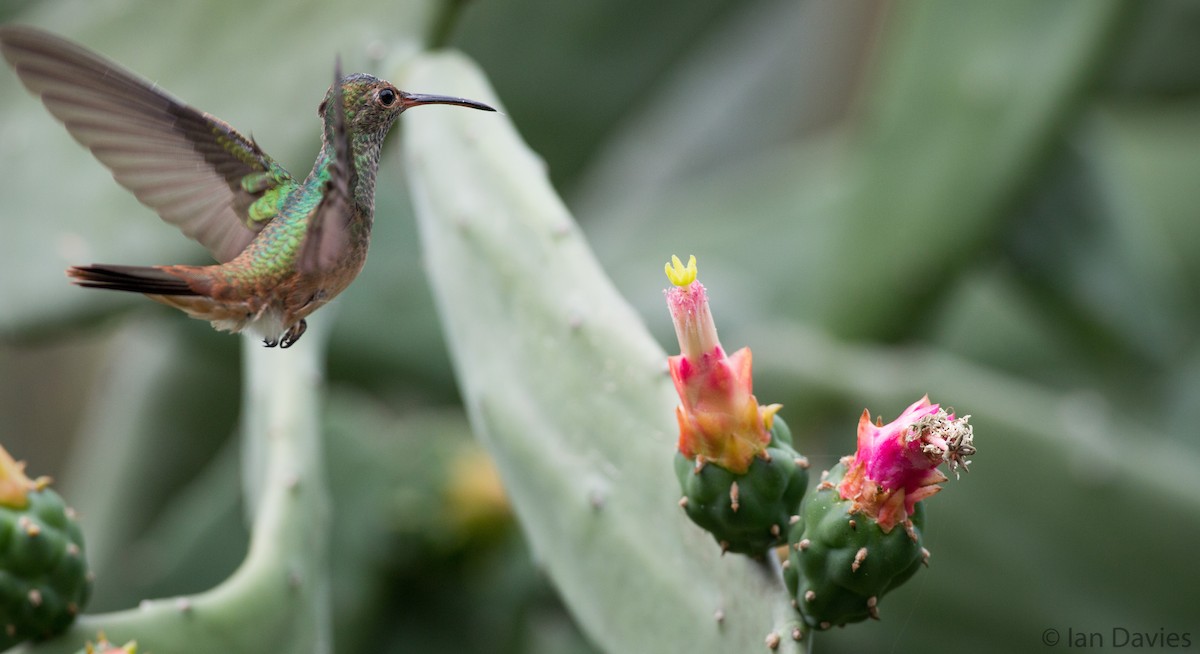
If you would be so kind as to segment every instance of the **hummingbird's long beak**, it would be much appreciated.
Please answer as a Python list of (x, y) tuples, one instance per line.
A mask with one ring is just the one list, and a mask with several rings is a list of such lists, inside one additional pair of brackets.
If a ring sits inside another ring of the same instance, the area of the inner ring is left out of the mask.
[(445, 104), (454, 105), (492, 112), (497, 111), (492, 107), (483, 103), (459, 97), (401, 92), (401, 105), (406, 109), (416, 106), (428, 104)]

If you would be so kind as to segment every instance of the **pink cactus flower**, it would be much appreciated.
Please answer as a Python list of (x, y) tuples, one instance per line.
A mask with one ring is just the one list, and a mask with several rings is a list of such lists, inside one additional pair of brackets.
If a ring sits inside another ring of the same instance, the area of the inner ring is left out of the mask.
[(743, 348), (728, 357), (720, 345), (709, 306), (705, 287), (697, 281), (695, 257), (691, 257), (686, 268), (674, 255), (665, 272), (673, 285), (665, 293), (682, 353), (669, 358), (670, 373), (682, 403), (676, 410), (680, 431), (678, 450), (701, 467), (706, 462), (713, 462), (735, 473), (746, 473), (755, 456), (765, 456), (774, 415), (781, 405), (760, 406), (752, 392), (752, 356), (749, 348)]
[(881, 417), (874, 425), (865, 409), (859, 421), (856, 454), (842, 459), (847, 471), (837, 488), (842, 498), (853, 501), (851, 511), (874, 517), (885, 534), (902, 522), (908, 530), (915, 504), (936, 494), (947, 477), (937, 468), (944, 462), (956, 473), (960, 464), (965, 470), (970, 462), (965, 458), (975, 453), (972, 429), (968, 422), (969, 416), (958, 418), (934, 404), (926, 396), (907, 408), (895, 421), (883, 426)]

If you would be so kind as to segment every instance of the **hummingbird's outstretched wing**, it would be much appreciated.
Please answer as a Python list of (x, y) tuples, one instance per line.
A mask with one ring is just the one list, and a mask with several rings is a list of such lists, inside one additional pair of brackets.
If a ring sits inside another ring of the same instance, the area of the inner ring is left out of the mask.
[(320, 202), (309, 218), (298, 261), (298, 268), (303, 273), (309, 274), (329, 271), (345, 251), (348, 243), (348, 227), (354, 208), (352, 194), (357, 185), (357, 173), (352, 161), (352, 149), (346, 124), (340, 58), (335, 64), (335, 77), (330, 100), (333, 104), (332, 108), (322, 107), (326, 111), (332, 111), (331, 134), (334, 156), (327, 169), (328, 173)]
[(254, 143), (217, 118), (187, 106), (111, 62), (75, 44), (41, 30), (22, 26), (0, 26), (0, 53), (11, 64), (26, 87), (41, 98), (50, 113), (64, 123), (70, 134), (112, 171), (113, 178), (163, 218), (206, 247), (221, 263), (236, 257), (275, 214), (285, 193), (297, 182)]

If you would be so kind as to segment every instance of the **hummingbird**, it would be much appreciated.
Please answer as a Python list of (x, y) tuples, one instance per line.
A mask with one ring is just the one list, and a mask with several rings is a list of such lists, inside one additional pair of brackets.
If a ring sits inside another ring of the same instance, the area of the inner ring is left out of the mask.
[(491, 106), (465, 98), (404, 92), (385, 80), (359, 73), (342, 76), (340, 61), (335, 62), (334, 81), (317, 110), (323, 124), (321, 148), (307, 178), (296, 179), (256, 144), (222, 120), (184, 104), (147, 81), (79, 45), (37, 28), (0, 25), (0, 53), (14, 69), (21, 81), (112, 174), (115, 180), (165, 220), (207, 248), (218, 264), (141, 266), (98, 264), (70, 267), (66, 274), (79, 286), (140, 293), (231, 333), (249, 329), (262, 337), (266, 347), (294, 345), (306, 331), (306, 317), (338, 295), (357, 277), (365, 261), (373, 222), (375, 185), (382, 142), (401, 113), (417, 105), (444, 104), (495, 112)]

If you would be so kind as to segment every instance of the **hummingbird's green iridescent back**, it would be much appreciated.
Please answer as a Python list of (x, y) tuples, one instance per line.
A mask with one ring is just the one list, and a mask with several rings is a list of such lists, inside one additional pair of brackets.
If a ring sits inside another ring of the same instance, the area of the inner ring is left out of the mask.
[(395, 120), (405, 109), (424, 104), (449, 104), (490, 111), (490, 106), (460, 98), (405, 93), (387, 82), (363, 73), (342, 77), (339, 70), (318, 112), (324, 123), (321, 149), (309, 175), (300, 181), (225, 122), (183, 104), (152, 85), (78, 45), (31, 27), (1, 26), (0, 51), (29, 90), (40, 97), (50, 112), (113, 173), (114, 179), (162, 217), (208, 248), (220, 264), (207, 266), (152, 266), (90, 265), (69, 268), (68, 275), (80, 286), (137, 292), (211, 322), (217, 329), (235, 332), (250, 328), (262, 335), (267, 346), (295, 344), (306, 328), (305, 317), (344, 290), (354, 280), (365, 261), (373, 218), (375, 181), (381, 146)]

